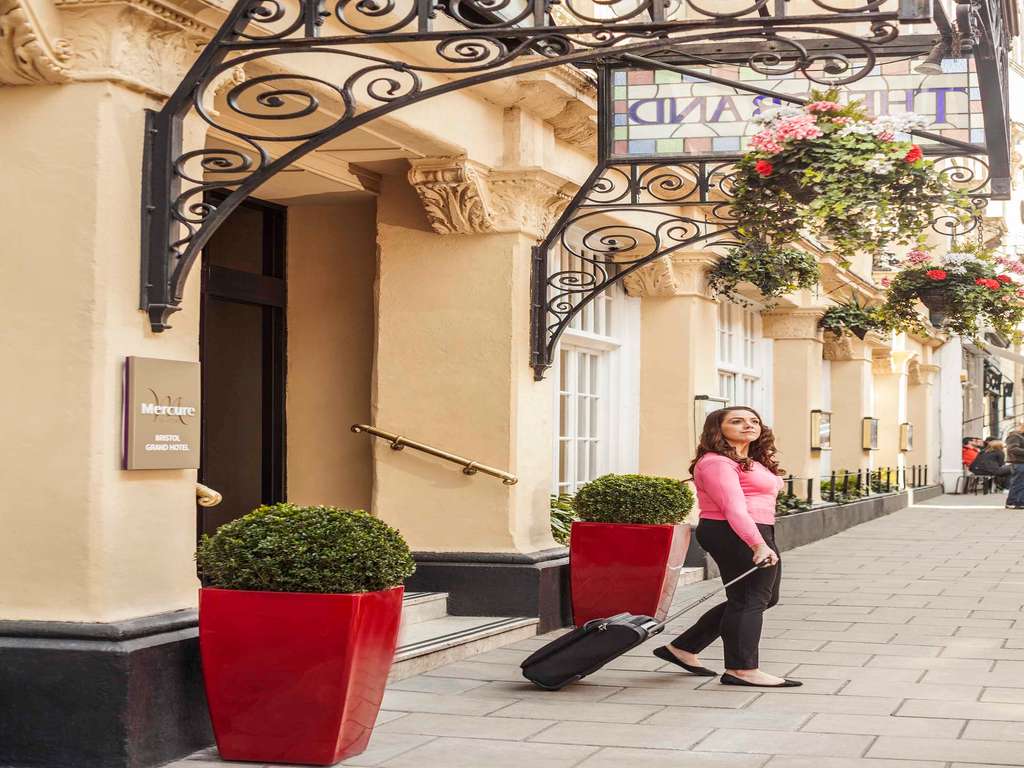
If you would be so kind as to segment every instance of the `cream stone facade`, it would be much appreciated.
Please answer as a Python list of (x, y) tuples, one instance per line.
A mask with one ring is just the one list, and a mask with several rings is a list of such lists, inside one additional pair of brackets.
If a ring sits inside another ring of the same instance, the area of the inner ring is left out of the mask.
[[(753, 308), (722, 304), (708, 291), (706, 275), (722, 253), (716, 248), (675, 251), (630, 275), (564, 336), (554, 368), (539, 382), (530, 367), (531, 248), (548, 232), (593, 167), (596, 139), (595, 84), (574, 70), (555, 68), (426, 100), (323, 146), (255, 192), (284, 217), (285, 346), (283, 495), (259, 499), (364, 508), (400, 529), (429, 576), (432, 563), (507, 563), (543, 593), (547, 569), (566, 565), (550, 529), (550, 498), (607, 472), (639, 472), (686, 478), (701, 426), (696, 411), (704, 400), (757, 406), (775, 430), (784, 467), (820, 501), (820, 483), (834, 472), (927, 467), (929, 481), (959, 471), (960, 344), (941, 335), (844, 337), (824, 336), (817, 323), (834, 296), (880, 297), (869, 259), (843, 267), (824, 251), (822, 284), (767, 307), (752, 293)], [(121, 470), (122, 370), (127, 355), (200, 362), (208, 297), (203, 264), (194, 268), (170, 330), (154, 334), (138, 306), (142, 144), (145, 110), (159, 108), (224, 16), (226, 5), (192, 0), (0, 0), (0, 145), (4, 157), (0, 207), (5, 238), (0, 269), (0, 343), (7, 361), (0, 397), (8, 406), (0, 463), (5, 468), (0, 567), (0, 621), (99, 627), (168, 616), (185, 624), (196, 603), (197, 480), (231, 496), (194, 470)], [(226, 119), (218, 128), (191, 118), (185, 127), (188, 147), (227, 150), (238, 143), (224, 100), (231, 87), (266, 73), (255, 66), (229, 72), (207, 107)], [(349, 430), (361, 422), (515, 473), (513, 485)], [(831, 449), (811, 449), (811, 411), (831, 412)], [(313, 77), (337, 78), (332, 61), (307, 57), (294, 70)], [(865, 418), (878, 418), (878, 449), (862, 447)], [(913, 448), (900, 448), (900, 424), (913, 424)], [(249, 410), (225, 415), (238, 426), (257, 417)]]

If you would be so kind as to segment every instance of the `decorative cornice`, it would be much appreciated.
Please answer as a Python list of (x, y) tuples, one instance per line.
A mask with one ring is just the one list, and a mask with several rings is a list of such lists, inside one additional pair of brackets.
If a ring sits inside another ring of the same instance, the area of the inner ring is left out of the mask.
[(570, 200), (573, 186), (557, 176), (541, 169), (523, 169), (511, 171), (490, 171), (465, 158), (432, 158), (412, 161), (408, 177), (420, 198), (432, 228), (440, 234), (473, 234), (499, 232), (524, 232), (539, 238), (544, 236)]
[(703, 298), (709, 301), (713, 300), (707, 290), (707, 272), (717, 261), (716, 254), (709, 252), (693, 251), (695, 252), (679, 252), (659, 258), (623, 278), (623, 284), (628, 295), (638, 297), (693, 296)]
[(778, 340), (806, 340), (822, 343), (822, 332), (819, 326), (820, 319), (824, 313), (824, 309), (810, 308), (796, 308), (792, 309), (779, 309), (762, 314), (763, 322), (763, 336)]
[(47, 9), (43, 4), (48, 0), (0, 0), (0, 85), (31, 85), (61, 83), (71, 79), (68, 64), (72, 54), (70, 43), (61, 36), (53, 34), (57, 25), (55, 20), (46, 25), (42, 19), (46, 10), (50, 10), (49, 16), (56, 16), (52, 8)]
[(205, 44), (205, 37), (194, 32), (194, 25), (182, 25), (183, 18), (167, 13), (157, 13), (164, 8), (156, 3), (133, 1), (93, 4), (85, 3), (66, 4), (61, 11), (65, 28), (73, 46), (70, 77), (77, 81), (108, 81), (160, 97), (168, 96), (178, 84)]
[(908, 364), (916, 358), (916, 354), (905, 350), (898, 349), (894, 350), (890, 347), (872, 348), (872, 372), (877, 375), (892, 375), (901, 374), (908, 370)]

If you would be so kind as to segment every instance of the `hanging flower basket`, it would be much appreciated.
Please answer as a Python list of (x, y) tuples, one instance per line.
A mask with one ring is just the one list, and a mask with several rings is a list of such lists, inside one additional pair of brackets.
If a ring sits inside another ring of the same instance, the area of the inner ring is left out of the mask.
[(749, 244), (781, 246), (807, 234), (830, 241), (841, 256), (861, 251), (876, 255), (892, 244), (918, 243), (931, 224), (937, 207), (950, 207), (958, 218), (970, 218), (966, 195), (947, 186), (942, 175), (917, 145), (897, 137), (923, 125), (923, 119), (911, 114), (870, 117), (859, 100), (840, 105), (838, 90), (811, 93), (814, 101), (801, 108), (786, 107), (757, 118), (763, 127), (750, 141), (752, 149), (739, 161), (732, 208), (739, 234)]
[(775, 247), (759, 244), (746, 247), (731, 248), (708, 274), (708, 285), (713, 294), (743, 305), (750, 304), (738, 291), (740, 283), (749, 283), (755, 286), (770, 308), (774, 303), (774, 299), (797, 290), (813, 288), (817, 283), (820, 273), (818, 262), (813, 256), (805, 251), (788, 247)]
[(931, 325), (968, 338), (975, 338), (986, 325), (1011, 338), (1019, 341), (1023, 336), (1018, 328), (1024, 320), (1024, 265), (1018, 259), (999, 256), (981, 245), (964, 246), (940, 259), (920, 249), (909, 252), (902, 269), (892, 281), (881, 313), (890, 327), (896, 330), (922, 330), (921, 319), (913, 305), (917, 299), (928, 309)]
[(917, 297), (929, 311), (929, 320), (934, 327), (943, 327), (947, 313), (950, 311), (952, 304), (952, 294), (946, 286), (936, 285), (938, 286), (927, 286), (919, 289)]
[(850, 300), (838, 302), (826, 310), (819, 323), (822, 329), (841, 337), (846, 332), (851, 333), (862, 341), (870, 331), (884, 329), (886, 323), (879, 307), (874, 307), (860, 303), (855, 295), (851, 295)]

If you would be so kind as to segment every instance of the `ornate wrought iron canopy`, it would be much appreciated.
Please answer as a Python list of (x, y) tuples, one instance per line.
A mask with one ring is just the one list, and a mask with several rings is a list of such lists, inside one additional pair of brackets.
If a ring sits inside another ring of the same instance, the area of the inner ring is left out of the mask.
[[(711, 61), (740, 61), (750, 70), (775, 74), (796, 73), (821, 84), (851, 84), (874, 70), (881, 54), (926, 54), (933, 46), (973, 48), (985, 107), (987, 147), (967, 141), (944, 142), (953, 154), (989, 155), (993, 194), (1008, 192), (1009, 151), (1006, 112), (1008, 34), (999, 0), (956, 0), (957, 26), (948, 23), (938, 0), (806, 0), (795, 15), (788, 0), (301, 0), (293, 7), (280, 0), (239, 0), (162, 110), (147, 115), (143, 185), (141, 305), (154, 331), (168, 329), (168, 317), (180, 308), (185, 282), (198, 254), (222, 222), (255, 189), (303, 155), (375, 119), (418, 102), (487, 82), (564, 64), (590, 69), (606, 80), (599, 103), (609, 103), (612, 67), (625, 64), (684, 68)], [(565, 325), (596, 293), (659, 256), (692, 243), (726, 241), (731, 233), (727, 204), (728, 160), (722, 156), (615, 157), (612, 120), (602, 107), (599, 165), (534, 256), (533, 366), (540, 378)], [(602, 255), (600, 279), (548, 272), (551, 248), (582, 226), (587, 249)], [(182, 138), (190, 116), (233, 137), (239, 148), (186, 147)], [(612, 233), (608, 217), (629, 210), (645, 216), (644, 237)], [(302, 57), (337, 60), (337, 76), (327, 79), (305, 72)], [(900, 25), (934, 23), (933, 34), (900, 37)], [(225, 92), (226, 110), (217, 111), (212, 105), (216, 93)], [(231, 79), (240, 66), (258, 74), (239, 81)], [(215, 202), (205, 194), (214, 188), (227, 193)]]

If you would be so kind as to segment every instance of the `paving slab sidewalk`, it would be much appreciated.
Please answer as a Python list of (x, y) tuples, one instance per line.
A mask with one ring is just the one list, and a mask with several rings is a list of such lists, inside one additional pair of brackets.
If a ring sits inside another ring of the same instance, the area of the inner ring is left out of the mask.
[[(540, 692), (521, 679), (517, 662), (549, 637), (527, 640), (390, 685), (369, 750), (341, 764), (353, 768), (619, 768), (632, 763), (650, 768), (967, 768), (1024, 765), (1024, 511), (1003, 510), (1001, 495), (970, 497), (945, 495), (783, 554), (784, 573), (781, 603), (766, 614), (761, 659), (764, 670), (804, 680), (804, 688), (775, 690), (724, 688), (716, 678), (691, 678), (649, 654), (696, 617), (685, 616), (665, 633), (610, 664), (608, 668), (561, 692)], [(225, 767), (211, 748), (172, 764), (171, 768)], [(712, 588), (712, 581), (682, 587), (676, 597), (677, 606)], [(701, 656), (710, 667), (722, 668), (722, 646), (716, 643)]]

